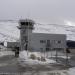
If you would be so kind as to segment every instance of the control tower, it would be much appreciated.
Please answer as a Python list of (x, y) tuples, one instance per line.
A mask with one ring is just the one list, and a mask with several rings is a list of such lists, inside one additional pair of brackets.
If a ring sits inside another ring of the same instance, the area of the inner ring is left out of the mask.
[(32, 35), (32, 31), (34, 28), (34, 21), (29, 19), (22, 19), (20, 20), (19, 21), (19, 27), (18, 27), (20, 30), (20, 44), (21, 50), (29, 50), (29, 40), (31, 33)]

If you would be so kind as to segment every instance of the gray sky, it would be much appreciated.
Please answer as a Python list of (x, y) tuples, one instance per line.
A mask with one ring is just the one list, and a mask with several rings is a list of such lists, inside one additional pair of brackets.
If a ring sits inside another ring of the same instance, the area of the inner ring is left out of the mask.
[(1, 21), (3, 19), (16, 19), (25, 18), (29, 18), (33, 19), (38, 22), (45, 23), (55, 23), (62, 24), (66, 23), (64, 24), (74, 25), (75, 17), (75, 0), (0, 0), (0, 17)]

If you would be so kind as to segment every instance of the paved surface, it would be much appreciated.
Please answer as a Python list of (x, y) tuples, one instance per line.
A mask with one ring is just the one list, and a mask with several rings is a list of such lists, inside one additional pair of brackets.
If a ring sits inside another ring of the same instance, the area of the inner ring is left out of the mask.
[(18, 63), (17, 60), (18, 59), (13, 56), (3, 56), (5, 57), (1, 57), (0, 60), (0, 73), (24, 73), (28, 71), (32, 71), (30, 72), (35, 71), (46, 71), (59, 70), (66, 69), (69, 68), (64, 66), (66, 65), (56, 64), (52, 64), (44, 66), (40, 66), (40, 65), (33, 67), (27, 67), (29, 66), (25, 67), (21, 67)]
[[(75, 56), (72, 56), (70, 60), (68, 60), (72, 62), (70, 62), (71, 66), (65, 66), (67, 65), (63, 63), (67, 63), (63, 61), (65, 61), (65, 59), (58, 58), (58, 63), (62, 63), (62, 65), (60, 64), (52, 64), (44, 66), (40, 66), (40, 65), (33, 67), (32, 66), (30, 67), (26, 66), (28, 67), (22, 67), (18, 64), (17, 60), (18, 59), (13, 56), (15, 55), (8, 55), (6, 56), (0, 57), (0, 75), (4, 74), (3, 73), (7, 75), (40, 75), (42, 74), (38, 74), (39, 71), (44, 72), (50, 71), (48, 72), (55, 70), (64, 70), (69, 68), (70, 67), (74, 67), (75, 65)], [(51, 58), (54, 59), (55, 61), (55, 58)], [(48, 75), (50, 75), (49, 73)], [(25, 74), (26, 73), (28, 74)], [(35, 74), (35, 73), (36, 73), (37, 74)]]

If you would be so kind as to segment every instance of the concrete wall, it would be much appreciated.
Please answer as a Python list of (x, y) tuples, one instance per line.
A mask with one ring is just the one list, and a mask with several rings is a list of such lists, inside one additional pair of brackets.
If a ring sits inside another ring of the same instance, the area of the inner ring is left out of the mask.
[(7, 42), (7, 46), (8, 48), (12, 48), (16, 46), (17, 47), (21, 46), (20, 45), (20, 43), (18, 42)]
[[(64, 49), (66, 48), (66, 35), (62, 34), (51, 34), (37, 33), (33, 33), (33, 34), (29, 36), (29, 44), (28, 42), (29, 46), (29, 49), (33, 50), (36, 51), (34, 50), (38, 51), (43, 50), (41, 49), (46, 50), (47, 40), (50, 40), (50, 48), (53, 49), (59, 48)], [(41, 40), (45, 41), (42, 43), (39, 41)]]

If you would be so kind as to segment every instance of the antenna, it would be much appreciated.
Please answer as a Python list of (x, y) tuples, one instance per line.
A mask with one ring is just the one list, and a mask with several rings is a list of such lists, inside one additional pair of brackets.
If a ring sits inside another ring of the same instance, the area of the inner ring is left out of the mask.
[(27, 19), (32, 19), (31, 16), (31, 11), (29, 9), (27, 12)]

